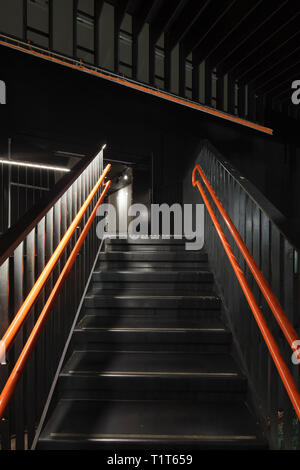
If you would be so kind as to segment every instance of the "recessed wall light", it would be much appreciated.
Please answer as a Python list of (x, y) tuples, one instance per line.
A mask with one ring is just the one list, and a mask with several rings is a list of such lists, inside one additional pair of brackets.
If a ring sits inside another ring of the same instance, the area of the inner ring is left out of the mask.
[(69, 168), (50, 166), (51, 165), (33, 164), (35, 163), (16, 161), (12, 160), (0, 159), (0, 163), (13, 166), (17, 166), (24, 167), (42, 169), (55, 171), (64, 172), (70, 172)]

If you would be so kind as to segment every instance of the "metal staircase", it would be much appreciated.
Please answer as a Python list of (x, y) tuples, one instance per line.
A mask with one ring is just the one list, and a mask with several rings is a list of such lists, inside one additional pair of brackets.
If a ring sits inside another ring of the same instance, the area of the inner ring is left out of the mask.
[(203, 252), (184, 252), (184, 240), (150, 240), (128, 241), (114, 239), (107, 243), (105, 252), (101, 253), (63, 364), (44, 426), (37, 445), (37, 449), (165, 449), (184, 449), (217, 448), (229, 449), (262, 448), (266, 446), (246, 399), (247, 381), (232, 355), (232, 336), (222, 319), (220, 298), (216, 294), (213, 276), (208, 266), (207, 255)]

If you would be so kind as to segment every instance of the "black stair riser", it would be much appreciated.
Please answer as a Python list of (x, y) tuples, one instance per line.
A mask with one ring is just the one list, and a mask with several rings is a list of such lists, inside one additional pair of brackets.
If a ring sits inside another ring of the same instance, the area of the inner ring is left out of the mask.
[(206, 253), (186, 251), (184, 252), (172, 252), (168, 251), (164, 252), (151, 251), (145, 252), (120, 252), (114, 251), (110, 252), (108, 251), (99, 254), (99, 262), (104, 261), (131, 261), (164, 262), (173, 262), (175, 267), (178, 262), (188, 262), (192, 263), (201, 262), (207, 262), (208, 258)]
[(94, 315), (112, 318), (114, 317), (125, 318), (127, 317), (136, 318), (144, 317), (149, 318), (168, 319), (172, 320), (189, 318), (194, 320), (206, 318), (206, 319), (213, 318), (220, 318), (221, 312), (220, 308), (210, 309), (187, 309), (179, 308), (181, 309), (167, 308), (135, 308), (131, 309), (121, 308), (94, 308), (85, 306), (81, 314), (81, 317), (88, 315)]
[(146, 271), (161, 270), (168, 270), (173, 269), (180, 270), (184, 269), (189, 270), (193, 269), (197, 270), (206, 269), (208, 268), (208, 264), (204, 261), (188, 262), (179, 262), (155, 261), (138, 261), (125, 260), (121, 261), (102, 261), (96, 265), (96, 271), (115, 270), (130, 270), (132, 269), (140, 272), (141, 269)]
[(220, 307), (220, 300), (214, 297), (202, 298), (178, 298), (180, 299), (172, 298), (168, 299), (163, 297), (158, 299), (154, 298), (114, 298), (116, 297), (108, 298), (104, 298), (100, 296), (94, 296), (90, 298), (86, 297), (84, 303), (84, 307), (91, 308), (99, 307), (104, 308), (144, 308), (157, 308), (161, 309), (166, 308), (183, 309), (216, 309)]
[(233, 392), (244, 393), (246, 390), (246, 382), (244, 378), (238, 377), (198, 377), (192, 376), (188, 377), (176, 376), (171, 377), (169, 376), (159, 375), (155, 377), (137, 376), (133, 374), (130, 376), (102, 376), (94, 377), (87, 375), (60, 375), (59, 380), (59, 388), (62, 390), (85, 390), (88, 396), (89, 390), (102, 390), (104, 391), (123, 390), (123, 392), (138, 391), (154, 391), (158, 392), (161, 390), (169, 392), (169, 399), (174, 399), (172, 392), (180, 393), (184, 394), (186, 391), (195, 392), (218, 392), (222, 393)]
[(87, 334), (106, 331), (111, 332), (111, 331), (123, 333), (132, 332), (143, 333), (141, 332), (164, 333), (168, 332), (172, 333), (176, 332), (181, 333), (194, 331), (198, 333), (213, 334), (219, 335), (227, 331), (224, 322), (219, 318), (210, 317), (206, 318), (198, 317), (197, 319), (193, 319), (188, 315), (182, 318), (175, 318), (172, 320), (169, 318), (162, 318), (158, 315), (149, 316), (140, 314), (135, 316), (132, 311), (131, 314), (121, 316), (117, 315), (106, 316), (104, 315), (84, 315), (80, 320), (76, 327), (75, 331), (84, 332)]
[(145, 252), (149, 251), (166, 252), (164, 251), (181, 252), (186, 251), (186, 248), (184, 244), (178, 245), (167, 245), (143, 244), (145, 245), (139, 244), (106, 244), (106, 251), (124, 251)]
[(171, 296), (169, 295), (177, 296), (181, 294), (186, 296), (191, 295), (210, 295), (215, 294), (213, 283), (202, 283), (196, 286), (190, 285), (185, 286), (181, 284), (165, 286), (164, 284), (160, 283), (153, 284), (151, 283), (141, 283), (141, 285), (124, 283), (103, 283), (93, 282), (93, 293), (96, 292), (101, 295), (109, 295), (116, 296), (120, 295), (139, 296), (158, 296), (156, 295), (165, 296)]
[(185, 331), (181, 332), (169, 331), (110, 331), (104, 330), (102, 331), (74, 330), (74, 337), (75, 341), (107, 343), (134, 344), (142, 343), (153, 344), (172, 344), (176, 345), (191, 343), (196, 346), (200, 344), (227, 344), (231, 342), (231, 335), (228, 331), (216, 332), (203, 331), (198, 332), (194, 331)]
[(92, 282), (116, 282), (137, 283), (138, 285), (141, 283), (161, 283), (176, 284), (178, 283), (186, 285), (190, 284), (197, 285), (203, 282), (208, 283), (212, 283), (214, 280), (212, 273), (204, 270), (205, 271), (185, 271), (173, 272), (171, 271), (135, 272), (128, 271), (124, 272), (113, 272), (105, 271), (93, 273)]
[(101, 349), (107, 351), (153, 351), (174, 352), (178, 351), (182, 352), (209, 353), (228, 353), (231, 349), (231, 343), (224, 343), (208, 344), (202, 343), (197, 344), (193, 343), (146, 343), (144, 342), (136, 343), (105, 342), (90, 342), (78, 340), (78, 337), (73, 337), (72, 347), (89, 350), (95, 350), (99, 349), (99, 345), (101, 345)]
[[(170, 397), (170, 390), (128, 390), (125, 394), (123, 390), (117, 389), (97, 389), (88, 391), (79, 389), (70, 389), (57, 386), (56, 393), (56, 398), (85, 399), (120, 400), (124, 399), (131, 400), (168, 400)], [(190, 401), (197, 401), (200, 403), (221, 403), (228, 404), (239, 401), (244, 403), (246, 394), (244, 391), (238, 392), (236, 391), (230, 392), (226, 390), (220, 392), (211, 390), (206, 392), (185, 390), (184, 393), (184, 399)], [(172, 390), (172, 399), (181, 400), (183, 397), (182, 391)]]
[(121, 244), (127, 246), (129, 245), (134, 246), (138, 246), (140, 245), (153, 247), (159, 245), (167, 246), (170, 249), (175, 246), (182, 246), (188, 241), (185, 237), (177, 238), (172, 237), (168, 238), (156, 238), (149, 236), (146, 238), (134, 238), (130, 236), (126, 238), (120, 238), (118, 237), (106, 239), (105, 242), (106, 245), (117, 245)]

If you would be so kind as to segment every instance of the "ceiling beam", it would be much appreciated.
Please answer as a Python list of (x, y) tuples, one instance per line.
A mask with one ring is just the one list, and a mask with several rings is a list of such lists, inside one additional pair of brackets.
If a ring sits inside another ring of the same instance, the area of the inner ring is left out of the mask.
[[(148, 22), (151, 17), (153, 13), (157, 12), (162, 3), (162, 0), (155, 0), (147, 1), (139, 0), (139, 4), (135, 15), (132, 16), (132, 40), (133, 38), (132, 47), (132, 76), (135, 80), (137, 78), (138, 68), (138, 38), (146, 22)], [(154, 51), (151, 52), (154, 53)]]
[[(253, 56), (253, 64), (251, 68), (249, 68), (247, 72), (242, 75), (237, 73), (237, 79), (244, 81), (247, 83), (251, 83), (256, 80), (267, 72), (278, 67), (281, 62), (288, 57), (292, 57), (300, 48), (300, 31), (298, 30), (296, 35), (291, 36), (290, 38), (285, 41), (282, 41), (280, 47), (271, 47), (275, 42), (270, 43), (270, 53), (268, 54), (265, 52), (260, 53), (257, 50), (257, 60), (254, 64), (255, 58)], [(261, 60), (260, 57), (265, 57)]]
[(256, 52), (258, 48), (270, 40), (281, 30), (292, 21), (294, 17), (299, 11), (299, 3), (297, 7), (296, 2), (284, 2), (276, 11), (272, 10), (271, 14), (266, 19), (258, 28), (254, 28), (248, 39), (235, 50), (226, 61), (222, 63), (221, 69), (224, 73), (233, 72), (245, 62), (249, 56)]
[(116, 0), (115, 5), (115, 16), (117, 23), (118, 30), (120, 29), (122, 22), (127, 11), (129, 7), (132, 0)]
[(292, 77), (297, 77), (297, 73), (299, 79), (299, 71), (300, 61), (298, 57), (298, 63), (293, 63), (289, 69), (284, 70), (272, 78), (268, 83), (264, 84), (256, 88), (255, 91), (260, 94), (271, 94), (275, 89), (275, 91), (283, 85), (287, 86), (291, 87), (293, 79)]
[(145, 2), (144, 0), (140, 0), (140, 6), (137, 11), (135, 15), (134, 14), (132, 18), (133, 30), (133, 35), (137, 37), (138, 37), (145, 23), (148, 22), (154, 12), (157, 12), (161, 6), (163, 0), (148, 0)]
[(99, 49), (100, 40), (99, 21), (101, 14), (104, 2), (104, 0), (98, 0), (100, 1), (94, 3), (94, 51), (95, 65), (98, 66), (99, 64), (99, 53), (100, 47)]
[[(263, 0), (243, 0), (243, 2), (234, 2), (231, 7), (209, 33), (205, 38), (193, 52), (193, 56), (195, 57), (195, 63), (199, 63), (209, 58), (212, 54), (226, 39), (232, 32), (256, 7)], [(210, 61), (212, 68), (215, 64)]]
[(119, 71), (119, 37), (121, 25), (127, 10), (132, 0), (115, 0), (114, 15), (114, 70), (117, 74)]
[(221, 2), (209, 2), (205, 9), (202, 10), (201, 14), (183, 39), (184, 47), (187, 55), (195, 49), (206, 36), (214, 26), (227, 11), (231, 7), (235, 0), (224, 0)]
[(273, 102), (276, 106), (276, 104), (280, 104), (286, 101), (288, 101), (292, 104), (291, 100), (292, 92), (294, 90), (287, 89), (286, 90), (277, 96), (273, 98)]
[(292, 93), (294, 90), (287, 89), (275, 98), (273, 98), (273, 102), (276, 106), (276, 104), (281, 104), (286, 102), (292, 106), (298, 109), (299, 114), (300, 112), (300, 106), (298, 105), (294, 105), (291, 100)]
[(270, 84), (279, 82), (281, 81), (280, 77), (287, 74), (297, 66), (299, 70), (300, 60), (300, 48), (298, 48), (297, 52), (291, 56), (283, 57), (281, 62), (274, 68), (262, 75), (256, 80), (252, 82), (252, 86), (256, 91), (263, 90), (268, 88)]
[(293, 92), (293, 91), (291, 87), (293, 81), (298, 79), (299, 77), (299, 66), (296, 74), (294, 70), (293, 75), (289, 75), (288, 79), (286, 76), (282, 81), (281, 81), (269, 88), (269, 89), (264, 93), (269, 95), (274, 99), (275, 99), (285, 93), (289, 93), (291, 97)]
[(278, 32), (272, 39), (272, 40), (260, 45), (258, 49), (248, 56), (247, 60), (239, 66), (235, 74), (236, 80), (242, 80), (248, 83), (249, 81), (254, 79), (259, 73), (265, 71), (265, 68), (274, 65), (297, 47), (300, 43), (299, 19), (299, 15), (296, 15), (292, 22)]
[(243, 18), (238, 27), (234, 28), (232, 32), (211, 55), (210, 60), (218, 69), (224, 61), (228, 60), (230, 56), (244, 44), (251, 35), (267, 21), (267, 19), (272, 12), (282, 6), (284, 0), (275, 0), (271, 3), (263, 0), (251, 13)]
[(162, 7), (157, 14), (157, 18), (153, 21), (151, 25), (153, 37), (154, 42), (157, 42), (162, 33), (164, 33), (168, 31), (175, 20), (181, 12), (186, 4), (188, 0), (164, 0)]
[(99, 18), (101, 14), (104, 2), (104, 0), (99, 0), (94, 3), (94, 14), (95, 20), (99, 20)]
[(207, 6), (212, 0), (191, 0), (185, 7), (181, 13), (179, 18), (175, 20), (169, 32), (169, 42), (171, 51), (177, 43), (181, 42), (190, 29), (197, 20)]

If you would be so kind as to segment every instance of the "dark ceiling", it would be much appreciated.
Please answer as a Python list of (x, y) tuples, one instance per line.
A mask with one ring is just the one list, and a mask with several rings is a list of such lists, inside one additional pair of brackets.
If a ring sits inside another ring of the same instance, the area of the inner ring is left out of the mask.
[(194, 65), (206, 60), (219, 76), (229, 73), (233, 79), (251, 86), (254, 92), (260, 95), (268, 95), (276, 101), (283, 102), (290, 98), (292, 80), (299, 78), (300, 56), (300, 2), (292, 0), (147, 0), (109, 0), (109, 2), (118, 8), (120, 19), (127, 12), (133, 16), (133, 30), (139, 33), (145, 22), (149, 23), (155, 41), (165, 32), (165, 47), (173, 48), (177, 43), (181, 44), (185, 57), (192, 53)]

